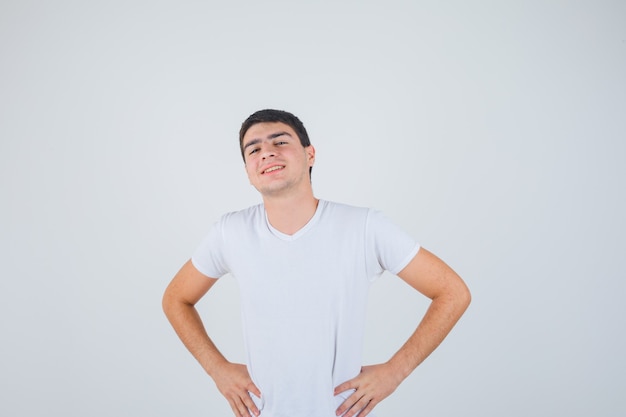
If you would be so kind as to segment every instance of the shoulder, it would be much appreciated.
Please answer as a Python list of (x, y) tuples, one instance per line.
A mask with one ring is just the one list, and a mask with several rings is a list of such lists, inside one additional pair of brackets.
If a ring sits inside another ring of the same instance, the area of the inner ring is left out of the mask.
[(320, 202), (323, 206), (323, 211), (330, 214), (335, 215), (343, 215), (347, 216), (362, 215), (366, 216), (372, 210), (369, 208), (356, 206), (330, 201), (320, 199)]
[(324, 210), (328, 217), (336, 217), (344, 220), (349, 219), (366, 222), (368, 223), (372, 221), (378, 222), (383, 221), (383, 222), (387, 219), (383, 212), (374, 208), (368, 207), (357, 206), (329, 201), (320, 200), (320, 205), (323, 201), (325, 205)]
[(216, 221), (214, 225), (222, 234), (239, 233), (246, 230), (251, 231), (264, 221), (265, 212), (262, 204), (258, 204), (244, 209), (228, 212), (224, 214)]
[(327, 217), (339, 222), (345, 226), (350, 225), (362, 225), (371, 233), (375, 233), (380, 230), (397, 232), (401, 230), (395, 222), (382, 211), (374, 208), (356, 206), (328, 201), (325, 201)]
[(240, 210), (228, 212), (222, 215), (219, 222), (224, 223), (245, 223), (256, 220), (260, 217), (264, 216), (264, 211), (263, 204), (258, 204)]
[(357, 206), (329, 201), (320, 200), (320, 204), (323, 204), (320, 217), (323, 224), (329, 225), (335, 229), (333, 230), (356, 230), (354, 229), (364, 230), (367, 228), (370, 221), (371, 213), (374, 211), (370, 208)]

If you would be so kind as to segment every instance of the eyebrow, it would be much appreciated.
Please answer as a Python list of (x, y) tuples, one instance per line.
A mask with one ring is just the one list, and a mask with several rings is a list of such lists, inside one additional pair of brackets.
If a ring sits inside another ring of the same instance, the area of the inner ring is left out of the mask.
[[(281, 131), (279, 132), (273, 133), (267, 136), (268, 141), (269, 140), (274, 139), (278, 137), (283, 136), (285, 135), (290, 137), (291, 139), (292, 135), (291, 134), (285, 131)], [(250, 146), (256, 145), (262, 141), (262, 139), (258, 138), (256, 138), (245, 144), (243, 148), (244, 150), (248, 148)]]

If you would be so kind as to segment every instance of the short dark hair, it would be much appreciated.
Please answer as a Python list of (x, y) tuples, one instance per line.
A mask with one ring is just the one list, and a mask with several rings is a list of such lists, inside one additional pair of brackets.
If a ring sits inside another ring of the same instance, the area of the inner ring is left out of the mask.
[[(239, 141), (241, 154), (245, 163), (245, 156), (243, 146), (243, 139), (246, 133), (253, 125), (261, 123), (268, 123), (281, 122), (291, 127), (297, 135), (303, 147), (307, 147), (311, 145), (308, 134), (303, 124), (299, 118), (293, 114), (287, 111), (271, 109), (264, 109), (256, 112), (251, 115), (242, 123), (239, 134)], [(310, 177), (312, 170), (312, 166), (309, 170)]]

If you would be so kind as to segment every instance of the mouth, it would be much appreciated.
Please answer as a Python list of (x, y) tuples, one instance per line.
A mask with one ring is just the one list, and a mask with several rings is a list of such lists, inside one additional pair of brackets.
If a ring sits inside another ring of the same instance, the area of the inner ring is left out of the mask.
[(270, 167), (261, 172), (263, 173), (261, 174), (265, 174), (273, 172), (284, 169), (286, 167), (281, 165), (276, 165), (271, 167)]

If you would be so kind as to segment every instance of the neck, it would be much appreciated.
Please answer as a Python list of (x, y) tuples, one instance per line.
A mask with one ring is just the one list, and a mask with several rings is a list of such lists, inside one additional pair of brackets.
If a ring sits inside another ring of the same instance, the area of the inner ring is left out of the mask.
[(270, 223), (274, 228), (287, 235), (292, 235), (305, 226), (314, 215), (319, 201), (311, 191), (304, 194), (291, 195), (287, 196), (264, 196), (263, 200), (265, 209)]

